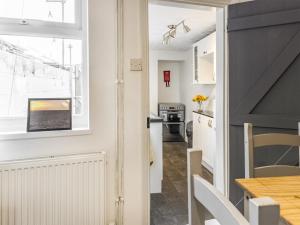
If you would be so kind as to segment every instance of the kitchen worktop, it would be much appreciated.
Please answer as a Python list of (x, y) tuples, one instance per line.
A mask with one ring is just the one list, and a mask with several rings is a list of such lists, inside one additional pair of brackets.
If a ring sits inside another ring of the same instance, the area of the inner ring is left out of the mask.
[(150, 116), (150, 123), (158, 123), (163, 122), (163, 119), (160, 117), (156, 115), (151, 113)]
[(214, 118), (214, 113), (211, 111), (204, 111), (206, 110), (199, 112), (201, 111), (195, 111), (195, 110), (192, 112), (196, 113), (206, 116), (211, 117), (209, 118)]

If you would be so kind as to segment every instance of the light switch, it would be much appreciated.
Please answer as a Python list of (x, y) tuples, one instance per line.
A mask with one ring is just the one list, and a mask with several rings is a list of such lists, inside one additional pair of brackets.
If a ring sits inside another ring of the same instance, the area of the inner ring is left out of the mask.
[(131, 59), (130, 62), (130, 70), (133, 71), (142, 71), (142, 59)]

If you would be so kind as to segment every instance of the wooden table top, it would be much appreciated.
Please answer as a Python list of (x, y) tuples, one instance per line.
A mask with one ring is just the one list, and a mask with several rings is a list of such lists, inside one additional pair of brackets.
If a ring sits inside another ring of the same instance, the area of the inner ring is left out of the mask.
[(251, 196), (255, 198), (262, 197), (270, 197), (278, 203), (280, 204), (280, 213), (282, 218), (287, 222), (292, 225), (300, 225), (300, 176), (291, 176), (289, 177), (258, 178), (246, 179), (237, 179), (236, 181), (243, 190), (248, 192)]

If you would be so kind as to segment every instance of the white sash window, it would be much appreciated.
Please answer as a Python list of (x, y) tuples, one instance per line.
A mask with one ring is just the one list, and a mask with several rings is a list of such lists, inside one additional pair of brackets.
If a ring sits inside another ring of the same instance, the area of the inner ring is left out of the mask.
[(0, 112), (0, 133), (22, 132), (26, 132), (27, 108), (28, 98), (63, 98), (68, 97), (73, 99), (73, 128), (86, 128), (89, 126), (88, 121), (88, 97), (87, 42), (87, 26), (86, 15), (87, 7), (86, 0), (0, 0)]

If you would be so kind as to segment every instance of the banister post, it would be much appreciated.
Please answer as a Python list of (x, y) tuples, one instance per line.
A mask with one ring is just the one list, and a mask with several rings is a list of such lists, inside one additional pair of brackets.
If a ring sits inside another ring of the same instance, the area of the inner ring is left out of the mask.
[(202, 175), (202, 169), (201, 165), (202, 159), (202, 151), (199, 150), (189, 149), (187, 151), (187, 159), (188, 167), (187, 165), (188, 173), (187, 175), (188, 179), (188, 207), (189, 225), (204, 225), (205, 220), (204, 215), (204, 208), (195, 198), (193, 192), (194, 194), (193, 181), (193, 175), (197, 174), (198, 175)]
[(268, 197), (263, 197), (265, 198), (260, 198), (250, 199), (249, 202), (249, 219), (250, 225), (278, 225), (280, 220), (280, 207), (278, 203), (277, 203), (272, 199)]

